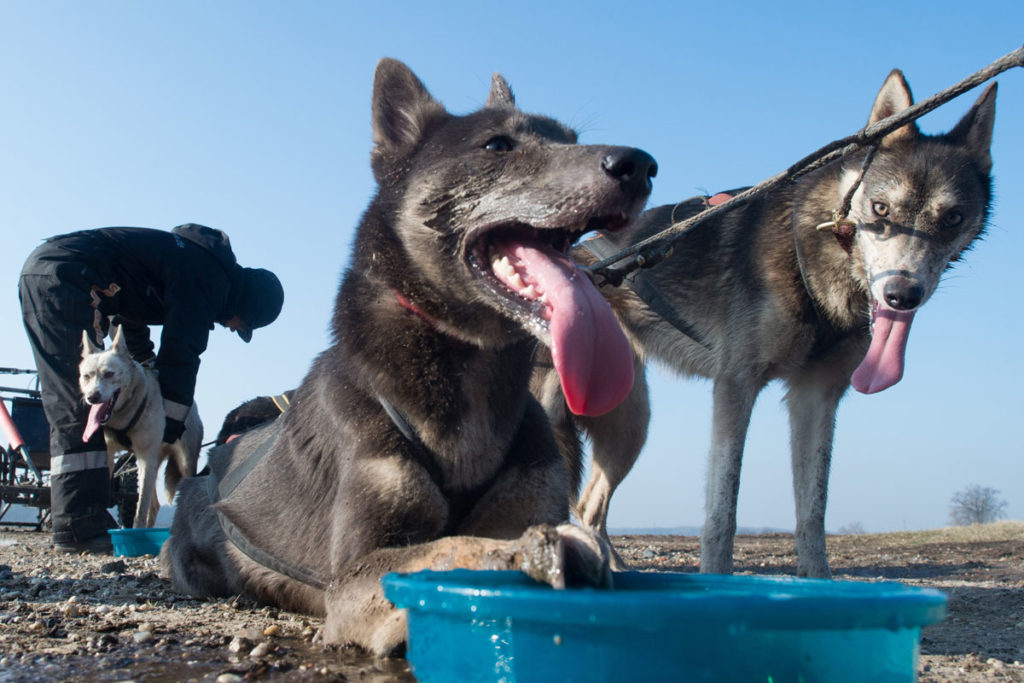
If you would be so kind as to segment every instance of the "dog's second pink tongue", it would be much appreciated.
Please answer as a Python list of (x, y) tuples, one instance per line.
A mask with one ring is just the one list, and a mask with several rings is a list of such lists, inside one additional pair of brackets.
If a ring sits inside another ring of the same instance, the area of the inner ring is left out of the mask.
[(546, 296), (549, 313), (552, 358), (569, 408), (575, 414), (591, 416), (603, 415), (617, 406), (630, 391), (634, 379), (632, 350), (608, 303), (585, 274), (562, 254), (544, 245), (535, 243), (506, 243), (502, 249), (518, 261), (518, 265)]
[(88, 442), (95, 432), (102, 428), (102, 423), (106, 416), (110, 408), (106, 403), (92, 405), (88, 416), (86, 426), (83, 432), (83, 442)]
[(857, 391), (867, 394), (877, 393), (898, 383), (903, 376), (906, 347), (914, 312), (899, 312), (881, 308), (877, 313), (873, 322), (870, 348), (865, 357), (851, 377), (851, 383)]

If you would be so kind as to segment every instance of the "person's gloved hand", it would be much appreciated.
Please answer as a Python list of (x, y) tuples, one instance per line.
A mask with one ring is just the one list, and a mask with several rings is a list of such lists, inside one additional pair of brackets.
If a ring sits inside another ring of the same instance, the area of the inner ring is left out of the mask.
[(185, 424), (181, 421), (168, 417), (165, 420), (165, 428), (162, 442), (170, 444), (180, 439), (185, 429)]

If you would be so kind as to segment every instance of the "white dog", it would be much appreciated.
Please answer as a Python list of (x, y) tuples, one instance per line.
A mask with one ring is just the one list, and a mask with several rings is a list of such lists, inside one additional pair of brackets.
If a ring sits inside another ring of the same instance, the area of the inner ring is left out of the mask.
[(111, 469), (115, 453), (130, 450), (135, 456), (139, 472), (139, 499), (133, 524), (135, 528), (152, 527), (159, 509), (156, 493), (156, 478), (160, 464), (166, 459), (165, 485), (168, 499), (172, 501), (178, 484), (183, 477), (194, 476), (203, 435), (203, 428), (194, 404), (185, 422), (186, 428), (181, 438), (172, 444), (162, 443), (165, 421), (165, 414), (156, 371), (148, 369), (132, 359), (123, 340), (121, 327), (117, 326), (110, 350), (102, 350), (93, 344), (87, 332), (83, 332), (83, 349), (79, 372), (79, 384), (85, 401), (91, 408), (83, 439), (87, 441), (98, 428), (103, 428)]

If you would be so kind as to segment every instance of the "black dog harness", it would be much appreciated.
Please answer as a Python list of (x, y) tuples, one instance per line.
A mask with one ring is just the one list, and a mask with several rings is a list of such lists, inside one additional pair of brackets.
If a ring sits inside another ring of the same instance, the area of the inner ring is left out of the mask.
[[(252, 560), (268, 568), (319, 590), (326, 590), (328, 582), (315, 571), (281, 559), (267, 552), (252, 542), (227, 516), (222, 510), (214, 508), (220, 526), (226, 537), (240, 550)], [(227, 498), (263, 458), (276, 442), (278, 435), (276, 431), (267, 438), (244, 460), (238, 466), (231, 470), (219, 482), (211, 470), (208, 481), (208, 492), (212, 505)]]
[(281, 394), (269, 397), (280, 413), (284, 413), (290, 406), (290, 400), (288, 397), (287, 393)]
[[(215, 512), (220, 526), (225, 535), (235, 546), (256, 563), (319, 590), (327, 590), (329, 581), (314, 570), (285, 560), (275, 556), (253, 543), (223, 511), (214, 507)], [(424, 469), (438, 488), (444, 491), (442, 470), (430, 450), (424, 445), (406, 416), (382, 396), (377, 396), (378, 402), (400, 433), (413, 447), (410, 451), (414, 461)], [(280, 432), (274, 432), (236, 467), (228, 472), (219, 482), (211, 469), (207, 484), (211, 505), (227, 498), (255, 468), (276, 442)], [(445, 491), (449, 504), (449, 526), (453, 525), (468, 511), (483, 492), (492, 485), (497, 473), (489, 479), (468, 491), (456, 494)]]

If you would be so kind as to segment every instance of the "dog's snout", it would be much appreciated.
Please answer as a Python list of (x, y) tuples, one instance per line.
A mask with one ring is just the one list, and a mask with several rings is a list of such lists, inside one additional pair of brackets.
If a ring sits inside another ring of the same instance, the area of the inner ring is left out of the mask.
[(649, 193), (652, 188), (652, 179), (656, 176), (658, 168), (657, 163), (653, 157), (644, 151), (636, 148), (622, 147), (615, 147), (603, 157), (601, 163), (602, 167), (607, 174), (616, 179), (623, 185), (625, 189)]
[(914, 279), (903, 276), (895, 276), (887, 280), (884, 286), (883, 294), (886, 304), (895, 310), (902, 311), (912, 310), (921, 305), (924, 297), (924, 287)]

